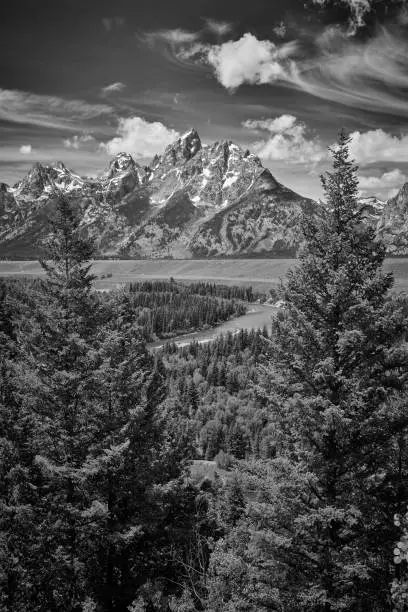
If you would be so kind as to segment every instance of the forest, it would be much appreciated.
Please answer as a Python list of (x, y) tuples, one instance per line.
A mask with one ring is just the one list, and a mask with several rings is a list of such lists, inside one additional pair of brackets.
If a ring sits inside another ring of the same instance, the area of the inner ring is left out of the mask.
[[(149, 281), (129, 283), (120, 294), (113, 294), (113, 299), (117, 301), (127, 301), (136, 325), (142, 330), (146, 341), (152, 341), (158, 338), (170, 338), (180, 334), (192, 332), (214, 326), (233, 317), (245, 314), (247, 309), (245, 303), (254, 301), (255, 297), (251, 288), (243, 288), (201, 283), (194, 283), (188, 286), (172, 281)], [(112, 296), (106, 295), (107, 300)]]
[[(393, 275), (382, 270), (386, 251), (359, 209), (357, 168), (349, 156), (349, 138), (342, 132), (332, 153), (333, 169), (321, 177), (327, 204), (319, 217), (302, 219), (304, 245), (277, 296), (282, 306), (272, 318), (272, 328), (223, 335), (210, 343), (176, 347), (170, 337), (243, 314), (248, 303), (265, 298), (247, 289), (199, 282), (184, 286), (173, 281), (136, 282), (118, 291), (96, 292), (92, 272), (93, 243), (80, 235), (78, 214), (62, 196), (41, 249), (44, 278), (27, 281), (0, 280), (0, 606), (5, 612), (402, 612), (408, 610), (408, 413), (407, 408), (408, 356), (408, 298), (392, 291)], [(145, 344), (155, 338), (170, 339), (160, 350), (150, 352)]]

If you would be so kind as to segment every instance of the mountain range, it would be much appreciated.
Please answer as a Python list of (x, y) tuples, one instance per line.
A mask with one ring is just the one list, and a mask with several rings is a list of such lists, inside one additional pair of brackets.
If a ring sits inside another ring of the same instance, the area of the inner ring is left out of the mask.
[[(12, 187), (0, 182), (0, 257), (31, 257), (38, 256), (38, 240), (48, 232), (48, 222), (58, 197), (63, 194), (79, 209), (82, 233), (93, 238), (99, 255), (135, 258), (173, 258), (292, 256), (299, 247), (301, 215), (318, 215), (322, 204), (301, 196), (278, 182), (257, 156), (228, 140), (204, 146), (196, 130), (192, 129), (166, 148), (161, 156), (156, 155), (148, 166), (139, 165), (129, 154), (120, 153), (110, 163), (106, 171), (99, 177), (83, 177), (71, 171), (61, 161), (47, 167), (37, 163), (24, 178)], [(361, 199), (366, 218), (376, 226), (378, 234), (386, 243), (390, 254), (408, 254), (408, 182), (395, 197), (384, 203), (374, 197)]]

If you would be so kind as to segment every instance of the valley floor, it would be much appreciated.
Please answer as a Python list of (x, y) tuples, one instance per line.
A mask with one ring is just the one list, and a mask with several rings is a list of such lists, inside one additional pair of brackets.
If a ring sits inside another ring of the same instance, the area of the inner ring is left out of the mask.
[[(202, 281), (208, 281), (235, 285), (252, 286), (254, 290), (265, 290), (269, 287), (279, 285), (280, 279), (284, 278), (288, 270), (296, 265), (296, 259), (215, 259), (193, 260), (94, 260), (93, 271), (98, 277), (95, 283), (96, 289), (107, 289), (118, 288), (128, 282), (139, 280), (160, 279), (168, 279), (172, 277), (176, 280), (185, 282)], [(21, 275), (39, 275), (42, 271), (38, 261), (0, 261), (0, 276)], [(385, 270), (394, 272), (395, 278), (395, 288), (399, 291), (408, 291), (408, 258), (388, 258), (385, 263)]]

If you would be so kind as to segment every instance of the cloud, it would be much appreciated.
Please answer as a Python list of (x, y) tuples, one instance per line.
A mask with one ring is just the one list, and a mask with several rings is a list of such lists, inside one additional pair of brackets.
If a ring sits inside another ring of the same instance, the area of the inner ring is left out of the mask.
[(317, 137), (309, 136), (307, 128), (303, 123), (299, 122), (295, 116), (285, 114), (274, 119), (258, 120), (248, 120), (243, 123), (244, 128), (255, 130), (260, 130), (268, 133), (268, 136), (261, 140), (254, 142), (251, 146), (252, 150), (263, 159), (273, 161), (282, 161), (293, 164), (303, 164), (310, 166), (327, 159), (328, 155), (327, 149), (323, 146)]
[(350, 153), (357, 163), (361, 165), (366, 165), (377, 162), (408, 162), (408, 134), (398, 136), (394, 136), (381, 129), (377, 129), (364, 132), (356, 131), (350, 134), (352, 140), (350, 144)]
[(75, 130), (81, 129), (81, 124), (102, 116), (111, 115), (113, 111), (112, 107), (105, 104), (90, 104), (82, 100), (69, 100), (52, 96), (39, 95), (17, 90), (10, 90), (0, 89), (0, 119), (12, 122), (39, 126), (56, 129)]
[(120, 16), (115, 16), (111, 17), (104, 17), (101, 21), (103, 26), (107, 32), (111, 32), (115, 29), (123, 27), (125, 23), (125, 21), (124, 17)]
[(408, 41), (398, 30), (392, 33), (383, 28), (373, 38), (363, 41), (351, 41), (339, 29), (329, 28), (317, 41), (317, 53), (313, 58), (291, 63), (290, 78), (291, 86), (320, 98), (353, 107), (384, 113), (392, 113), (402, 116), (408, 116), (408, 107), (404, 92), (408, 87), (408, 76), (406, 59), (408, 52)]
[(275, 26), (273, 29), (274, 32), (278, 37), (283, 39), (286, 35), (287, 29), (285, 24), (282, 20), (279, 25)]
[(119, 82), (115, 82), (111, 84), (106, 86), (101, 89), (101, 93), (104, 95), (109, 95), (107, 94), (123, 91), (126, 87), (125, 83)]
[(105, 143), (101, 143), (101, 148), (106, 151), (111, 155), (123, 152), (129, 153), (137, 157), (150, 157), (157, 153), (162, 152), (165, 147), (180, 137), (180, 134), (174, 130), (168, 128), (163, 124), (159, 122), (148, 122), (139, 117), (120, 118), (117, 132), (117, 136)]
[[(203, 41), (203, 35), (205, 31), (194, 32), (178, 29), (171, 30), (160, 30), (144, 34), (140, 38), (150, 46), (161, 45), (161, 50), (168, 60), (188, 68), (198, 69), (210, 66), (214, 71), (217, 79), (223, 86), (232, 91), (244, 83), (257, 84), (273, 83), (280, 79), (284, 81), (287, 77), (286, 69), (289, 62), (289, 57), (293, 55), (298, 47), (296, 42), (289, 43), (278, 46), (273, 42), (268, 40), (258, 40), (252, 33), (246, 33), (237, 41), (227, 41), (221, 44), (213, 45)], [(225, 35), (231, 28), (230, 23), (207, 20), (207, 28), (211, 30), (218, 35)]]
[(269, 40), (260, 40), (251, 33), (245, 33), (240, 39), (227, 41), (221, 44), (213, 45), (199, 41), (196, 34), (182, 37), (173, 35), (166, 38), (173, 41), (167, 48), (167, 58), (187, 67), (211, 67), (218, 81), (232, 93), (243, 84), (261, 85), (276, 84), (307, 93), (315, 97), (352, 107), (383, 113), (391, 113), (404, 117), (408, 116), (405, 92), (408, 88), (408, 75), (406, 59), (408, 55), (408, 40), (400, 28), (391, 32), (382, 27), (372, 38), (361, 40), (352, 40), (338, 27), (331, 26), (326, 28), (320, 36), (316, 36), (313, 41), (314, 51), (310, 51), (310, 40), (306, 49), (298, 40), (278, 45)]
[(200, 41), (201, 33), (188, 31), (180, 28), (174, 29), (164, 29), (149, 32), (139, 35), (139, 40), (153, 49), (158, 49), (168, 61), (184, 69), (197, 70), (202, 69), (203, 66), (200, 55), (207, 50), (208, 46)]
[(341, 21), (344, 21), (343, 13), (338, 11), (338, 7), (341, 7), (347, 11), (349, 16), (348, 23), (348, 36), (354, 36), (360, 30), (374, 21), (376, 25), (396, 18), (399, 23), (403, 23), (404, 15), (404, 10), (407, 0), (308, 0), (313, 5), (317, 5), (324, 9), (337, 9), (329, 13), (331, 18), (336, 18), (336, 14)]
[[(308, 165), (328, 161), (328, 149), (317, 136), (313, 135), (306, 125), (290, 114), (284, 114), (274, 118), (258, 120), (247, 120), (242, 123), (243, 127), (257, 133), (263, 133), (263, 138), (256, 141), (252, 144), (252, 149), (261, 157), (267, 160), (283, 161)], [(408, 163), (408, 134), (393, 135), (380, 129), (363, 132), (355, 131), (350, 134), (351, 141), (349, 149), (351, 157), (362, 167), (378, 163)], [(397, 170), (383, 175), (387, 187), (394, 186), (390, 183), (391, 179), (398, 182)], [(375, 180), (371, 185), (380, 186), (377, 178), (371, 176), (370, 180)], [(362, 177), (362, 182), (370, 179)], [(399, 181), (403, 180), (400, 174)]]
[(274, 119), (258, 120), (248, 120), (243, 123), (244, 127), (251, 129), (261, 129), (266, 130), (273, 134), (275, 134), (289, 131), (294, 128), (294, 127), (297, 122), (297, 118), (291, 115), (285, 114)]
[(93, 144), (95, 143), (95, 139), (89, 134), (85, 134), (81, 135), (74, 135), (71, 139), (67, 138), (68, 139), (63, 139), (63, 143), (64, 147), (77, 150), (84, 147), (84, 145), (92, 143)]
[(195, 44), (178, 46), (172, 49), (173, 58), (168, 58), (186, 67), (199, 68), (205, 67), (207, 63), (207, 57), (210, 49), (210, 45), (199, 42), (193, 43)]
[(30, 144), (26, 144), (28, 145), (22, 145), (19, 150), (21, 154), (26, 155), (28, 155), (32, 153), (32, 145)]
[(218, 36), (223, 36), (229, 33), (232, 29), (232, 24), (224, 21), (218, 21), (213, 19), (207, 18), (205, 20), (207, 29)]
[(252, 34), (246, 33), (238, 41), (229, 41), (222, 44), (210, 47), (207, 58), (208, 63), (214, 68), (216, 76), (220, 83), (229, 90), (234, 90), (244, 83), (255, 84), (265, 84), (287, 79), (287, 72), (285, 68), (285, 63), (295, 52), (297, 48), (296, 43), (290, 43), (279, 47), (269, 40), (259, 40)]
[(180, 28), (174, 29), (165, 29), (149, 32), (144, 34), (143, 38), (148, 44), (152, 45), (159, 41), (167, 43), (171, 45), (178, 45), (188, 43), (192, 43), (198, 40), (200, 35), (196, 32), (187, 31)]
[(359, 186), (363, 191), (368, 192), (399, 189), (404, 183), (408, 181), (408, 177), (399, 169), (397, 168), (384, 173), (380, 176), (360, 176), (359, 181)]
[[(365, 17), (372, 9), (373, 2), (369, 0), (338, 0), (338, 3), (348, 8), (350, 14), (348, 34), (350, 35), (354, 35), (358, 29), (365, 26)], [(321, 7), (329, 6), (334, 4), (333, 0), (312, 0), (313, 4), (318, 5)]]

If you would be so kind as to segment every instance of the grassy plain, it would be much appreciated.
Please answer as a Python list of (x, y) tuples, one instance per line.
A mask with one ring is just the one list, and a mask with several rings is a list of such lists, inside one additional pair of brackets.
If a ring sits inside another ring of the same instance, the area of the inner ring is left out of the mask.
[[(289, 268), (296, 266), (296, 259), (210, 259), (208, 260), (96, 260), (93, 265), (93, 271), (97, 276), (96, 285), (97, 289), (108, 289), (117, 288), (130, 281), (156, 279), (168, 279), (172, 277), (176, 280), (188, 283), (196, 281), (202, 281), (215, 282), (220, 284), (249, 285), (256, 289), (265, 290), (269, 287), (277, 285), (285, 276)], [(37, 261), (0, 261), (0, 276), (38, 275), (42, 273), (41, 267)], [(385, 265), (386, 271), (392, 271), (395, 276), (395, 288), (399, 291), (408, 291), (408, 258), (391, 258), (386, 260)]]

